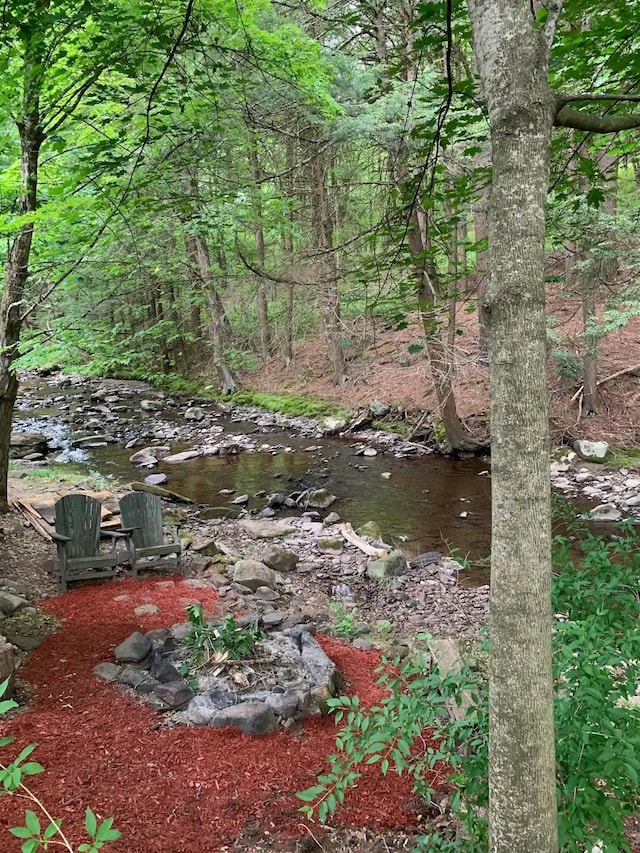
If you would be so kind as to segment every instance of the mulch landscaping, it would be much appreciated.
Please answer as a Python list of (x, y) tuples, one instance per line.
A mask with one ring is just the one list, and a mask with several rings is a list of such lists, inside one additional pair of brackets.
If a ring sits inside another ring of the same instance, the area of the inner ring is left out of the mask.
[[(30, 787), (54, 816), (62, 819), (66, 835), (78, 844), (84, 839), (84, 812), (88, 805), (102, 818), (112, 817), (123, 837), (107, 849), (117, 853), (207, 853), (231, 848), (249, 827), (275, 839), (322, 836), (318, 827), (303, 820), (295, 793), (312, 785), (335, 746), (336, 729), (332, 718), (308, 720), (295, 732), (280, 731), (263, 737), (248, 737), (233, 729), (163, 727), (161, 714), (123, 693), (124, 688), (101, 681), (91, 672), (97, 663), (112, 659), (113, 648), (135, 630), (146, 631), (184, 620), (186, 605), (198, 599), (210, 614), (217, 613), (216, 591), (191, 588), (183, 578), (155, 578), (135, 582), (131, 580), (82, 587), (42, 602), (41, 607), (59, 619), (63, 626), (36, 650), (19, 673), (34, 691), (26, 708), (0, 726), (0, 733), (14, 735), (17, 741), (7, 749), (11, 758), (27, 743), (38, 743), (35, 759), (45, 766), (46, 772), (29, 780)], [(367, 827), (376, 832), (414, 828), (420, 819), (409, 779), (391, 774), (383, 778), (378, 765), (370, 765), (336, 817), (340, 827)], [(346, 676), (349, 693), (357, 693), (365, 707), (380, 700), (383, 694), (377, 680), (378, 654), (359, 650), (322, 636), (321, 643)], [(3, 797), (0, 818), (1, 850), (19, 852), (21, 842), (9, 835), (8, 828), (20, 824), (27, 800)], [(156, 615), (135, 616), (133, 609), (143, 604), (156, 604), (161, 611)], [(444, 786), (445, 772), (431, 780), (435, 788)]]

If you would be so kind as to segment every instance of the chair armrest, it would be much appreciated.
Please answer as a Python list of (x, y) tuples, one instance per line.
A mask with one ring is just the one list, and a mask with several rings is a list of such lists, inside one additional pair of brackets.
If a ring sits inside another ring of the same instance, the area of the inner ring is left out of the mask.
[(64, 543), (72, 541), (72, 538), (56, 532), (52, 532), (51, 535), (52, 539), (56, 542)]
[(125, 529), (111, 530), (100, 528), (100, 536), (104, 538), (127, 538), (129, 532)]

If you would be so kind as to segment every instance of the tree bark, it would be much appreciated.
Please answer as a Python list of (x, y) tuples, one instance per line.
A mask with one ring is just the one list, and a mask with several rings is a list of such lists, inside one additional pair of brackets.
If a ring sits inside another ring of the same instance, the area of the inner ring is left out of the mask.
[(223, 303), (211, 275), (209, 250), (205, 237), (201, 235), (195, 236), (186, 234), (185, 239), (187, 255), (190, 262), (190, 274), (195, 285), (204, 295), (210, 315), (210, 319), (207, 325), (208, 335), (213, 347), (213, 360), (218, 376), (220, 392), (225, 395), (234, 393), (238, 386), (232, 371), (227, 362), (225, 354), (228, 344), (229, 323)]
[[(8, 468), (12, 419), (19, 384), (13, 365), (19, 355), (18, 347), (22, 325), (23, 299), (29, 275), (29, 265), (34, 232), (34, 222), (28, 218), (19, 228), (11, 244), (6, 263), (4, 288), (0, 302), (0, 513), (8, 510)], [(37, 192), (39, 157), (44, 135), (41, 125), (40, 103), (41, 70), (43, 59), (43, 41), (34, 24), (34, 32), (26, 36), (24, 43), (23, 94), (21, 115), (16, 123), (19, 131), (21, 171), (18, 210), (19, 216), (24, 217), (36, 212), (37, 206)]]
[(310, 163), (311, 218), (317, 255), (316, 268), (318, 272), (319, 305), (329, 358), (333, 373), (333, 382), (337, 385), (343, 384), (347, 379), (342, 341), (337, 261), (333, 244), (333, 217), (327, 183), (329, 166), (327, 142), (318, 139)]
[[(249, 156), (253, 186), (254, 233), (256, 253), (260, 270), (265, 270), (266, 252), (263, 224), (262, 219), (263, 215), (260, 186), (262, 175), (258, 151), (258, 142), (255, 132), (249, 127)], [(271, 350), (271, 335), (268, 312), (268, 304), (266, 284), (262, 277), (257, 276), (257, 294), (259, 325), (260, 349), (263, 360), (267, 360)]]
[(492, 485), (492, 556), (490, 618), (489, 848), (492, 853), (558, 853), (551, 644), (552, 633), (550, 528), (549, 433), (546, 375), (544, 259), (545, 213), (551, 138), (555, 107), (548, 79), (549, 50), (543, 29), (534, 29), (529, 18), (529, 5), (523, 0), (468, 0), (478, 66), (489, 109), (493, 173), (489, 220), (490, 283), (483, 301), (488, 324), (491, 383)]
[(478, 444), (470, 436), (462, 423), (458, 414), (453, 385), (453, 360), (445, 345), (440, 321), (438, 300), (442, 297), (443, 290), (434, 264), (428, 253), (428, 237), (426, 216), (421, 220), (418, 209), (414, 206), (407, 235), (408, 244), (413, 259), (417, 282), (418, 305), (424, 333), (425, 351), (430, 365), (439, 412), (450, 449), (455, 452), (473, 451), (478, 449)]

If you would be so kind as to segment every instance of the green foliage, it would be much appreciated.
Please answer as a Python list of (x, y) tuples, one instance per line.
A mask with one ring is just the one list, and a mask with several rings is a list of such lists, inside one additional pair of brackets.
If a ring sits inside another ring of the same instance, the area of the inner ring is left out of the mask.
[[(94, 812), (88, 806), (85, 817), (85, 830), (90, 840), (75, 847), (64, 834), (61, 820), (52, 818), (45, 806), (28, 787), (24, 782), (28, 777), (44, 772), (44, 768), (37, 762), (27, 760), (37, 747), (34, 743), (25, 747), (9, 764), (0, 761), (0, 800), (5, 796), (16, 796), (30, 800), (42, 815), (29, 809), (25, 810), (25, 825), (10, 828), (9, 832), (15, 837), (23, 841), (21, 848), (22, 853), (35, 853), (40, 850), (48, 850), (52, 846), (65, 849), (71, 853), (98, 853), (108, 842), (120, 839), (121, 833), (113, 828), (113, 819), (109, 818), (99, 823)], [(18, 707), (14, 700), (2, 700), (0, 704), (0, 716)], [(0, 737), (0, 748), (10, 745), (15, 739), (11, 736)], [(4, 696), (9, 684), (8, 679), (0, 684), (0, 697)], [(41, 824), (41, 816), (45, 820)]]
[(329, 608), (333, 614), (335, 619), (334, 628), (336, 635), (350, 639), (352, 639), (359, 635), (359, 628), (357, 622), (357, 612), (355, 607), (347, 611), (342, 601), (336, 600), (329, 603)]
[[(640, 637), (637, 630), (640, 608), (636, 582), (640, 569), (640, 539), (632, 524), (620, 524), (620, 535), (612, 542), (591, 534), (564, 501), (559, 508), (571, 536), (554, 539), (554, 564), (563, 571), (553, 579), (555, 704), (557, 779), (560, 849), (564, 853), (590, 850), (599, 839), (605, 853), (630, 851), (624, 835), (624, 818), (640, 808), (640, 712), (635, 691), (640, 680)], [(302, 812), (323, 821), (334, 813), (356, 781), (364, 764), (380, 762), (382, 772), (409, 773), (416, 793), (429, 802), (433, 795), (433, 773), (455, 786), (450, 808), (460, 819), (460, 830), (454, 839), (426, 837), (420, 849), (477, 853), (488, 848), (485, 809), (487, 798), (487, 686), (484, 674), (465, 667), (459, 675), (443, 675), (418, 657), (392, 669), (384, 667), (381, 679), (389, 693), (379, 705), (364, 711), (357, 697), (341, 697), (330, 702), (336, 721), (343, 724), (336, 739), (337, 753), (327, 758), (328, 770), (319, 777), (317, 784), (298, 795), (303, 802)], [(461, 704), (464, 693), (473, 701), (461, 721), (449, 718), (447, 703)], [(582, 554), (577, 565), (573, 558), (576, 537)], [(428, 731), (426, 749), (420, 742)]]
[(325, 401), (291, 395), (278, 396), (252, 391), (240, 391), (225, 399), (237, 405), (256, 406), (270, 411), (297, 416), (320, 417), (334, 414), (338, 415), (345, 414), (343, 410)]
[(554, 363), (557, 375), (562, 379), (569, 380), (575, 379), (581, 376), (582, 372), (582, 366), (580, 361), (572, 351), (563, 347), (557, 347), (551, 350), (551, 357)]
[(192, 649), (192, 658), (188, 670), (206, 665), (211, 661), (228, 659), (235, 660), (247, 657), (251, 654), (257, 642), (266, 636), (256, 623), (244, 628), (238, 625), (232, 615), (228, 614), (220, 625), (215, 625), (208, 622), (200, 605), (189, 605), (186, 609), (191, 628), (184, 641), (186, 645)]

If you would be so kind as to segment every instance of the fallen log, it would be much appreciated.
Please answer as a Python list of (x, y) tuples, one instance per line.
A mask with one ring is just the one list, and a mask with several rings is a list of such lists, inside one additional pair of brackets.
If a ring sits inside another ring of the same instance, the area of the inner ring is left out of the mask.
[(174, 492), (155, 485), (148, 484), (143, 482), (130, 482), (130, 488), (135, 491), (144, 491), (156, 495), (160, 497), (178, 502), (189, 503), (191, 504), (196, 503), (192, 499)]
[(377, 548), (371, 545), (353, 531), (351, 524), (347, 522), (339, 525), (338, 529), (345, 539), (359, 549), (369, 556), (379, 558), (387, 556), (388, 550)]

